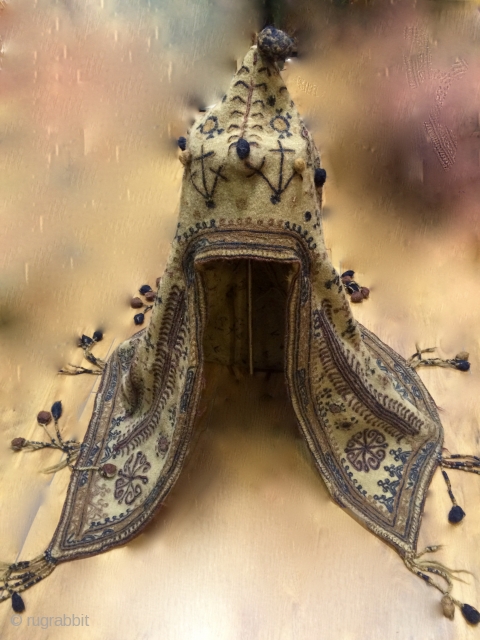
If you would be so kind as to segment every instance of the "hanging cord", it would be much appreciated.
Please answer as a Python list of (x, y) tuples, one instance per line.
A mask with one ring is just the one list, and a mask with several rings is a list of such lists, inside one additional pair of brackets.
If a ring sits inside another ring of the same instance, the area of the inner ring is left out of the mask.
[(96, 343), (100, 342), (103, 338), (103, 332), (97, 329), (94, 333), (92, 338), (83, 334), (79, 340), (78, 346), (83, 349), (85, 359), (98, 368), (96, 369), (91, 369), (76, 365), (68, 364), (66, 368), (60, 369), (58, 373), (64, 375), (79, 375), (84, 374), (101, 375), (106, 365), (105, 361), (94, 356), (91, 352)]
[[(11, 442), (11, 446), (14, 451), (19, 451), (24, 450), (31, 451), (35, 451), (47, 448), (56, 449), (62, 451), (67, 456), (59, 463), (43, 470), (43, 473), (54, 473), (68, 466), (73, 471), (99, 471), (104, 478), (112, 478), (116, 473), (117, 469), (115, 465), (108, 463), (101, 466), (93, 466), (79, 467), (74, 465), (81, 451), (82, 444), (74, 440), (64, 440), (60, 432), (58, 422), (61, 417), (63, 409), (61, 401), (56, 401), (51, 408), (51, 412), (41, 411), (37, 417), (37, 423), (44, 429), (49, 441), (43, 442), (28, 440), (22, 437), (14, 438)], [(53, 419), (54, 423), (56, 438), (49, 433), (48, 426)]]
[(449, 456), (440, 456), (439, 463), (442, 468), (442, 475), (446, 484), (448, 493), (453, 505), (449, 513), (448, 517), (449, 523), (456, 524), (462, 521), (466, 514), (462, 508), (458, 505), (452, 490), (450, 479), (445, 469), (459, 470), (480, 475), (480, 457), (472, 455), (453, 454)]
[(417, 344), (416, 346), (417, 351), (407, 360), (407, 364), (414, 369), (423, 366), (437, 366), (445, 368), (453, 368), (464, 372), (470, 370), (470, 364), (468, 360), (469, 356), (469, 352), (460, 352), (452, 359), (430, 358), (425, 359), (422, 357), (424, 353), (433, 353), (436, 349), (435, 347), (421, 350)]
[[(475, 608), (452, 597), (451, 593), (453, 586), (453, 580), (464, 582), (457, 574), (462, 573), (472, 574), (464, 570), (451, 570), (441, 563), (434, 560), (421, 559), (424, 555), (438, 551), (442, 547), (438, 545), (427, 546), (421, 553), (409, 552), (403, 558), (406, 566), (410, 571), (424, 580), (428, 585), (433, 587), (440, 591), (443, 595), (441, 602), (443, 614), (448, 618), (453, 620), (455, 611), (455, 605), (459, 607), (464, 617), (470, 624), (475, 625), (480, 622), (480, 614)], [(429, 573), (439, 577), (445, 582), (445, 586), (433, 579)]]
[(361, 303), (364, 299), (368, 299), (370, 292), (369, 288), (359, 285), (353, 278), (355, 273), (353, 270), (349, 270), (342, 273), (341, 277), (341, 281), (344, 286), (345, 291), (351, 296), (351, 301), (355, 303)]
[(24, 601), (19, 593), (27, 589), (40, 581), (52, 573), (56, 565), (56, 561), (47, 551), (30, 561), (26, 561), (10, 564), (0, 562), (0, 603), (11, 597), (13, 610), (17, 613), (22, 613), (25, 609)]

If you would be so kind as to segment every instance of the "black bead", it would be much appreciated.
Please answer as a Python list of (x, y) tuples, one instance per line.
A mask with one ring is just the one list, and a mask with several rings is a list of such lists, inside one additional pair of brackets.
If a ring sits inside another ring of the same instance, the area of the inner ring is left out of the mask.
[(469, 623), (473, 625), (477, 625), (480, 621), (480, 613), (472, 606), (467, 604), (463, 604), (461, 608), (462, 613), (464, 617)]
[(305, 221), (309, 222), (310, 221), (312, 216), (310, 211), (306, 211), (304, 215)]
[(80, 339), (81, 345), (83, 346), (87, 346), (91, 344), (92, 343), (92, 339), (88, 336), (84, 334), (83, 334)]
[(321, 168), (316, 168), (314, 174), (314, 180), (315, 184), (317, 187), (321, 187), (325, 184), (327, 176), (325, 169)]
[[(25, 607), (24, 602), (22, 598), (18, 593), (14, 592), (12, 594), (12, 607), (15, 612), (19, 614), (23, 613), (25, 611)], [(469, 605), (465, 605), (463, 606), (467, 606)]]
[(134, 321), (135, 325), (142, 325), (145, 317), (143, 313), (139, 313), (134, 316)]
[(55, 421), (59, 420), (62, 414), (62, 405), (61, 401), (57, 401), (52, 405), (51, 409), (51, 413)]
[(360, 291), (360, 287), (359, 286), (356, 282), (352, 281), (345, 285), (346, 289), (347, 290), (349, 294), (351, 294), (355, 292), (359, 292)]
[(187, 142), (185, 137), (182, 136), (178, 138), (177, 143), (179, 148), (183, 151), (187, 150), (186, 149), (186, 144)]
[(145, 284), (147, 285), (144, 285), (139, 289), (139, 293), (142, 295), (146, 295), (144, 294), (152, 290), (150, 286), (151, 285)]
[(237, 142), (236, 147), (238, 157), (243, 160), (244, 159), (248, 157), (250, 153), (250, 146), (249, 142), (245, 139), (244, 138), (240, 138)]
[(348, 276), (349, 277), (353, 277), (355, 273), (353, 270), (348, 270), (341, 274), (341, 278)]
[(448, 519), (450, 523), (455, 524), (456, 524), (462, 521), (466, 514), (465, 513), (461, 507), (457, 505), (453, 506), (448, 515)]
[(96, 342), (98, 342), (102, 340), (103, 338), (103, 332), (100, 330), (96, 330), (93, 334), (93, 340)]
[(468, 361), (464, 360), (456, 360), (455, 363), (455, 367), (457, 370), (464, 371), (468, 371), (470, 368), (470, 364)]

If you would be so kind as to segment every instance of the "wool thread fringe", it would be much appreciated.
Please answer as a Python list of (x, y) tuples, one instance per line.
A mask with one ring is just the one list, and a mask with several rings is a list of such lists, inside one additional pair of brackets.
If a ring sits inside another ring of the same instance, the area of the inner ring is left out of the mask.
[(424, 366), (437, 366), (445, 368), (453, 368), (462, 371), (468, 371), (470, 368), (470, 364), (468, 360), (469, 356), (469, 352), (460, 352), (452, 359), (431, 358), (423, 359), (423, 353), (432, 353), (437, 349), (435, 348), (420, 349), (418, 345), (416, 345), (417, 351), (407, 360), (407, 364), (414, 369)]
[[(480, 614), (475, 608), (452, 597), (451, 592), (453, 588), (453, 579), (465, 583), (457, 574), (464, 573), (471, 575), (471, 573), (465, 570), (454, 570), (450, 569), (443, 564), (435, 560), (421, 559), (424, 555), (438, 551), (442, 547), (439, 545), (433, 545), (427, 547), (419, 553), (410, 552), (405, 555), (403, 559), (406, 566), (410, 571), (422, 579), (429, 585), (441, 592), (443, 596), (441, 602), (443, 614), (450, 619), (454, 618), (455, 605), (460, 609), (465, 619), (471, 624), (475, 625), (480, 622)], [(444, 581), (445, 586), (443, 586), (428, 573), (437, 576)]]
[(12, 599), (12, 606), (17, 613), (22, 613), (25, 609), (23, 601), (19, 594), (45, 578), (52, 573), (57, 563), (45, 552), (32, 560), (9, 564), (0, 562), (0, 585), (3, 583), (3, 588), (0, 586), (0, 603), (10, 598)]

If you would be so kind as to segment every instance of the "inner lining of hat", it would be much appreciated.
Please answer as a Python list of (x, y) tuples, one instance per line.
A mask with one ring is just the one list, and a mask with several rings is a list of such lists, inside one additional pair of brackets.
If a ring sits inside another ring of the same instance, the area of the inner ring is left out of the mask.
[[(205, 361), (249, 369), (250, 355), (249, 341), (251, 336), (253, 363), (254, 370), (284, 371), (284, 353), (285, 329), (288, 292), (295, 267), (288, 263), (272, 260), (242, 259), (210, 260), (202, 266), (202, 277), (207, 309), (207, 317), (203, 341)], [(249, 329), (249, 303), (251, 307), (251, 333)], [(249, 297), (249, 268), (251, 284)]]

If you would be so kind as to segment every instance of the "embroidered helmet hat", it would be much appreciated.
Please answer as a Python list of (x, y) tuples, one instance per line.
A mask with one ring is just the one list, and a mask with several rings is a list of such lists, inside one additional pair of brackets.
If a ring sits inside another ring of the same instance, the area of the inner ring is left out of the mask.
[(451, 598), (451, 572), (437, 562), (428, 560), (416, 548), (425, 497), (435, 469), (453, 466), (478, 472), (479, 458), (442, 458), (443, 431), (434, 403), (414, 369), (425, 362), (420, 351), (409, 363), (354, 319), (346, 292), (366, 297), (348, 272), (341, 278), (332, 266), (324, 244), (321, 220), (322, 189), (326, 177), (317, 151), (280, 75), (277, 61), (295, 53), (294, 41), (275, 29), (266, 28), (248, 52), (222, 101), (201, 115), (179, 144), (184, 171), (178, 225), (170, 256), (154, 302), (149, 325), (119, 346), (106, 364), (88, 430), (76, 458), (62, 516), (48, 549), (32, 562), (3, 565), (3, 600), (11, 596), (13, 607), (21, 608), (19, 593), (47, 575), (58, 563), (104, 552), (133, 538), (151, 519), (180, 474), (197, 413), (203, 384), (205, 362), (213, 362), (247, 369), (283, 371), (298, 425), (332, 498), (362, 524), (397, 551), (409, 569), (443, 592), (443, 610), (450, 618), (457, 604), (470, 622), (478, 622), (476, 610)]

